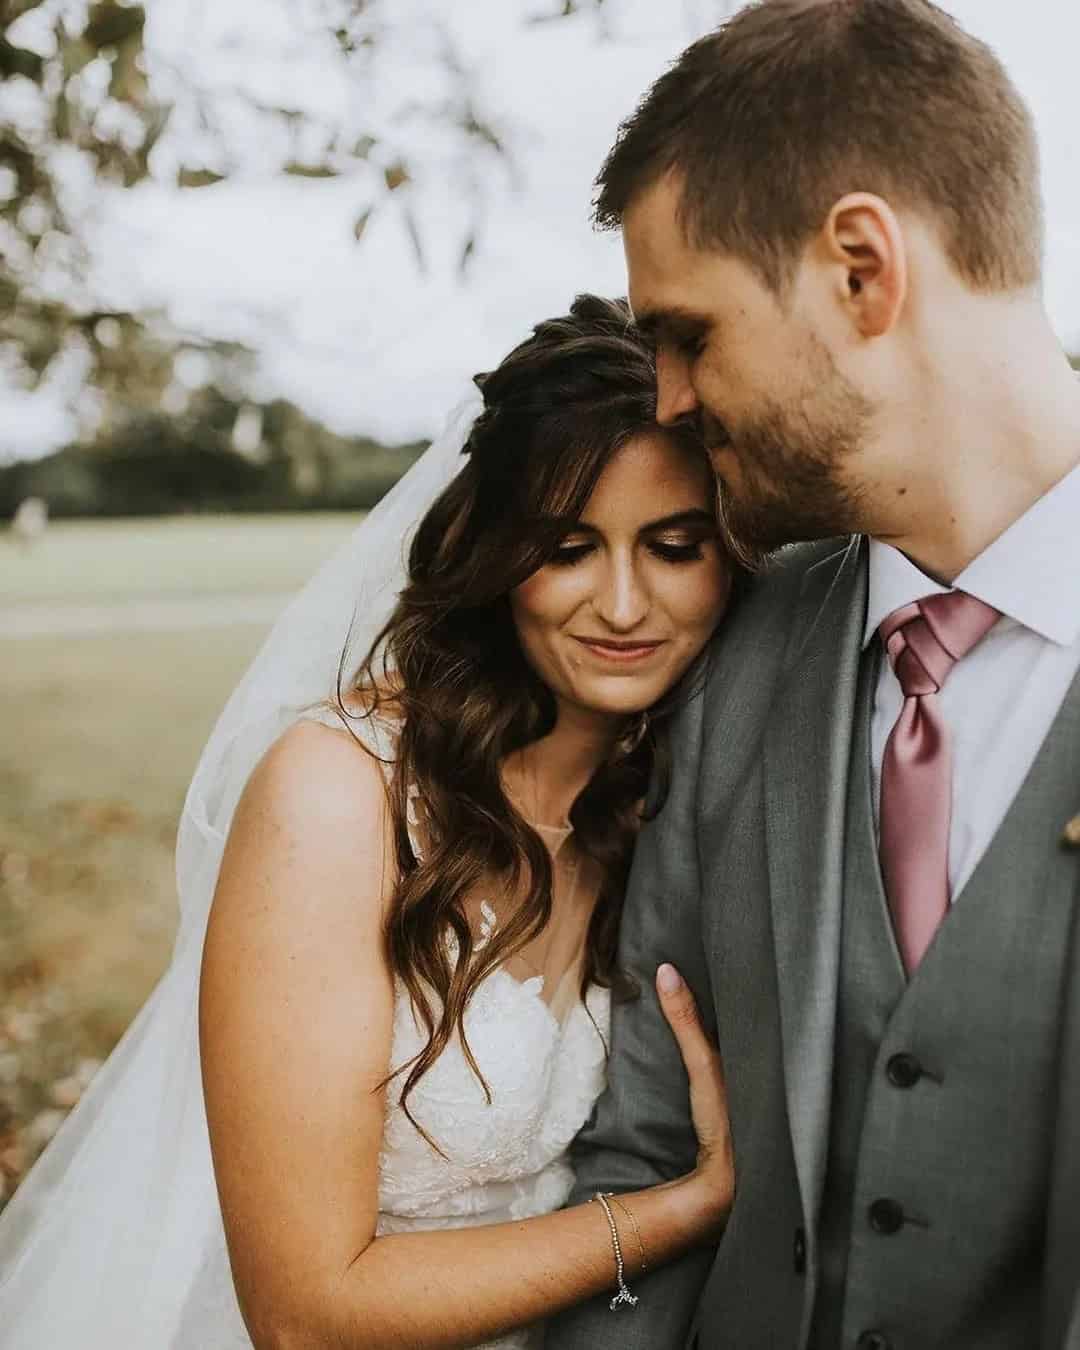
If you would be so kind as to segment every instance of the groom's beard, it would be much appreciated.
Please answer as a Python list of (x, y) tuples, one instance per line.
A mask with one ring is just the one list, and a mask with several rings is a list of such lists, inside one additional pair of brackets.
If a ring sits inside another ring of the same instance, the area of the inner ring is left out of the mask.
[[(750, 559), (788, 543), (830, 537), (859, 530), (862, 513), (858, 491), (846, 481), (842, 473), (864, 441), (872, 410), (866, 400), (833, 371), (829, 389), (820, 386), (797, 403), (768, 400), (752, 416), (727, 430), (731, 448), (717, 457), (721, 520), (737, 555)], [(724, 459), (737, 461), (726, 482), (724, 476)], [(708, 444), (709, 418), (705, 417), (705, 436)]]

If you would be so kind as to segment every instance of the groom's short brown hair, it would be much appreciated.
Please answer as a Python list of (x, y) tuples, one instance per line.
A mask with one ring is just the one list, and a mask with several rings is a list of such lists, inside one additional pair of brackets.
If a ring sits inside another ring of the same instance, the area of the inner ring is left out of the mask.
[(656, 82), (623, 126), (597, 180), (595, 220), (603, 228), (617, 227), (632, 199), (670, 170), (681, 184), (681, 221), (689, 243), (730, 253), (748, 263), (779, 292), (806, 243), (823, 224), (833, 203), (849, 191), (868, 191), (925, 213), (934, 222), (956, 271), (977, 291), (1009, 290), (1037, 283), (1041, 271), (1042, 221), (1037, 147), (1030, 114), (995, 54), (929, 0), (757, 0), (693, 46)]

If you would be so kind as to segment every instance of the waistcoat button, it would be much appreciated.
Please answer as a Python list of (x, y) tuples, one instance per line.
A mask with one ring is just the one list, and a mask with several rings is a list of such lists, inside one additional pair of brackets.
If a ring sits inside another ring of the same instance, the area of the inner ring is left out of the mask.
[(897, 1088), (908, 1089), (914, 1086), (921, 1078), (923, 1074), (922, 1067), (916, 1057), (908, 1053), (900, 1053), (892, 1055), (886, 1065), (886, 1075), (890, 1083)]
[(856, 1342), (857, 1350), (892, 1350), (892, 1343), (882, 1332), (874, 1330), (863, 1331)]
[(795, 1274), (802, 1275), (806, 1272), (807, 1255), (806, 1232), (801, 1226), (795, 1229), (793, 1248), (793, 1261)]
[(893, 1235), (904, 1225), (904, 1213), (902, 1207), (894, 1200), (887, 1198), (879, 1198), (870, 1205), (868, 1211), (869, 1222), (874, 1231), (883, 1235)]

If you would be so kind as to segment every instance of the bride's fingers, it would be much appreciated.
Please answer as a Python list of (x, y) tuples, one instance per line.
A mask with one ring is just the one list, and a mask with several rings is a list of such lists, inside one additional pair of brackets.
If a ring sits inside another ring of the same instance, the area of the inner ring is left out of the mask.
[(660, 1004), (681, 1052), (688, 1075), (691, 1113), (699, 1147), (698, 1165), (714, 1173), (718, 1185), (730, 1187), (733, 1183), (733, 1165), (724, 1073), (719, 1050), (708, 1035), (701, 1021), (696, 1001), (690, 989), (674, 967), (666, 963), (657, 969), (656, 985)]
[(716, 1073), (718, 1066), (718, 1052), (709, 1039), (702, 1024), (694, 995), (675, 967), (665, 962), (657, 969), (656, 984), (660, 1005), (677, 1042), (690, 1078)]

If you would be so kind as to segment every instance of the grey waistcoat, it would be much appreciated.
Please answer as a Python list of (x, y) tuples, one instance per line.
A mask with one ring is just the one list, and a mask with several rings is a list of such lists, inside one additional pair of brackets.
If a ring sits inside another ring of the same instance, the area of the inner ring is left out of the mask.
[(1059, 1048), (1067, 954), (1076, 905), (1076, 862), (1057, 845), (1062, 823), (1080, 806), (1080, 677), (1073, 686), (1016, 799), (910, 983), (905, 978), (896, 948), (879, 870), (871, 800), (869, 730), (878, 659), (873, 648), (862, 661), (846, 816), (841, 962), (828, 1162), (820, 1221), (821, 1273), (811, 1343), (818, 1350), (865, 1346), (867, 1350), (1027, 1350), (1038, 1345), (1049, 1172), (1060, 1075)]

